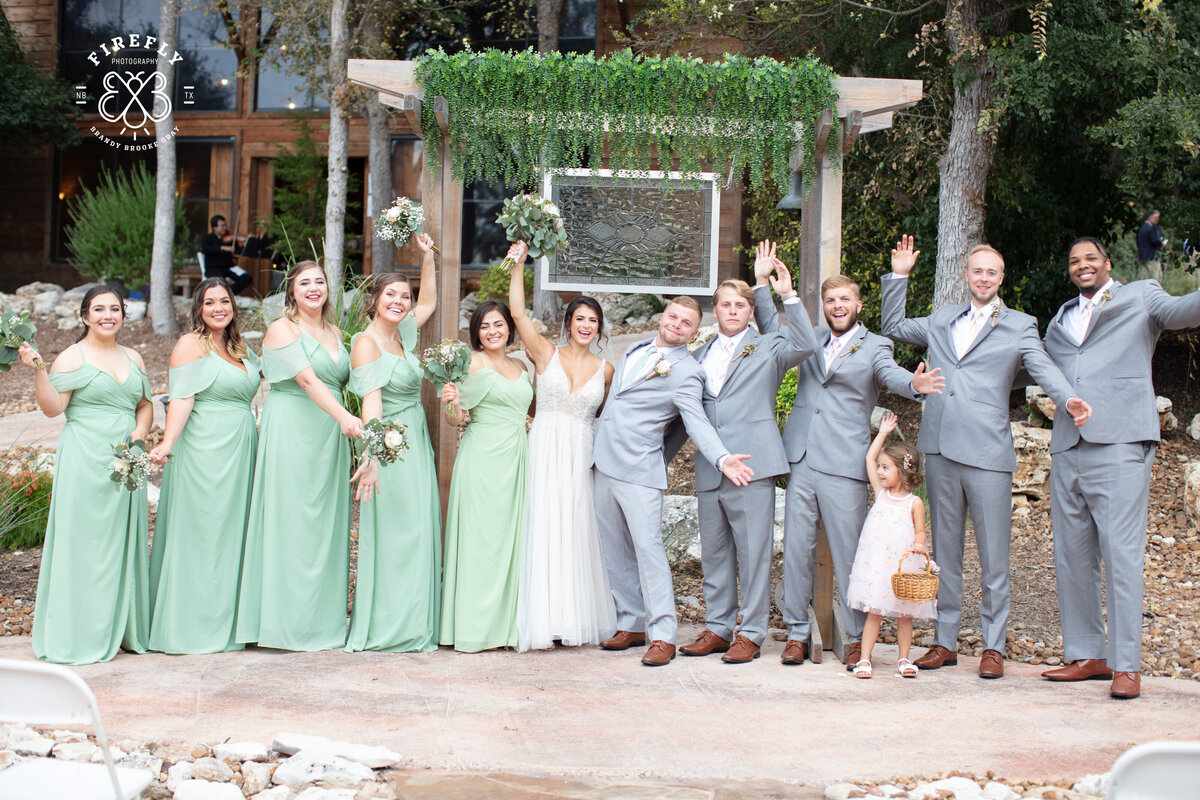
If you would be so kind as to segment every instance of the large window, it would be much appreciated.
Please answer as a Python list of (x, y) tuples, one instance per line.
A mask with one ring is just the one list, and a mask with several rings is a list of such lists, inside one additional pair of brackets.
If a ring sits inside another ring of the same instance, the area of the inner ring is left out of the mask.
[[(488, 48), (519, 50), (537, 46), (536, 19), (532, 18), (516, 23), (496, 9), (499, 4), (485, 0), (466, 4), (461, 10), (466, 20), (450, 39), (429, 41), (424, 46), (417, 44), (409, 48), (409, 58), (429, 47), (442, 47), (451, 53), (462, 50), (466, 41), (477, 51)], [(595, 50), (597, 30), (597, 0), (564, 0), (560, 24), (559, 50), (563, 52), (589, 52)]]
[[(97, 103), (104, 90), (103, 82), (112, 65), (101, 46), (110, 47), (114, 37), (120, 37), (123, 45), (127, 45), (130, 33), (155, 36), (159, 26), (159, 4), (153, 0), (63, 0), (61, 20), (62, 77), (73, 84), (86, 86), (86, 103), (80, 108), (86, 113), (97, 113)], [(178, 41), (166, 42), (183, 58), (178, 62), (173, 103), (175, 112), (227, 110), (236, 109), (236, 56), (224, 46), (224, 27), (215, 10), (206, 5), (198, 7), (186, 3), (180, 20)], [(125, 47), (121, 56), (152, 58), (157, 44), (151, 49)], [(99, 66), (88, 57), (95, 53)]]
[[(261, 111), (292, 110), (322, 110), (330, 108), (328, 98), (325, 94), (313, 91), (308, 82), (295, 71), (286, 43), (274, 43), (259, 62), (256, 86), (255, 109)], [(273, 14), (264, 8), (261, 19), (261, 30), (268, 31), (273, 23)]]

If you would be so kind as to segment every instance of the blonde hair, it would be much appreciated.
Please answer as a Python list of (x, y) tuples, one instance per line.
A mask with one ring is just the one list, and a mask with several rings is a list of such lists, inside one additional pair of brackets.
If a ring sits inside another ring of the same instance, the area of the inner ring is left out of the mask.
[(964, 262), (964, 269), (971, 257), (977, 253), (983, 252), (993, 254), (1000, 260), (1002, 267), (1004, 267), (1005, 263), (1003, 255), (995, 248), (985, 243), (981, 243), (976, 245), (970, 249)]
[(855, 297), (861, 299), (861, 291), (859, 285), (852, 279), (846, 275), (838, 274), (828, 278), (821, 283), (820, 293), (823, 301), (827, 292), (835, 289), (844, 288), (849, 288), (853, 290)]
[(682, 295), (671, 299), (668, 304), (674, 304), (679, 305), (692, 311), (697, 315), (698, 320), (702, 317), (703, 313), (699, 304), (692, 296)]
[(323, 322), (336, 327), (336, 320), (333, 313), (332, 299), (333, 289), (328, 283), (328, 277), (323, 266), (318, 262), (310, 260), (295, 262), (287, 272), (284, 281), (284, 305), (283, 314), (289, 321), (297, 322), (298, 308), (294, 293), (295, 282), (301, 273), (314, 268), (320, 270), (322, 277), (326, 279), (327, 285), (327, 295), (323, 304), (321, 315)]
[(755, 304), (754, 292), (747, 282), (739, 279), (729, 279), (721, 282), (712, 296), (714, 305), (719, 302), (719, 295), (723, 289), (731, 289), (748, 302), (752, 308)]

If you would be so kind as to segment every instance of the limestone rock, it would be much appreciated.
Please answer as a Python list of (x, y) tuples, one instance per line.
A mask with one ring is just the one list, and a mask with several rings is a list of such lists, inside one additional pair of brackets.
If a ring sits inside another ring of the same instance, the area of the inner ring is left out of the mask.
[(227, 783), (191, 779), (181, 782), (174, 792), (174, 800), (243, 800), (243, 794), (237, 787)]
[(238, 295), (235, 299), (235, 303), (239, 309), (258, 309), (261, 305), (261, 301), (254, 298), (242, 296)]
[(116, 761), (117, 765), (125, 768), (145, 770), (156, 776), (162, 772), (163, 763), (162, 759), (155, 756), (148, 752), (142, 751), (138, 751), (129, 754), (122, 758)]
[(29, 738), (11, 742), (9, 746), (12, 751), (21, 756), (32, 756), (42, 758), (48, 757), (56, 745), (55, 740), (48, 738), (39, 737), (33, 738)]
[(866, 792), (860, 787), (852, 783), (837, 783), (827, 787), (824, 793), (825, 800), (849, 800), (849, 798), (861, 798), (866, 796)]
[(972, 780), (962, 777), (953, 777), (924, 784), (920, 784), (909, 793), (909, 797), (921, 800), (938, 800), (944, 796), (940, 793), (944, 790), (952, 792), (955, 800), (983, 800), (983, 790)]
[(643, 318), (648, 321), (660, 312), (665, 305), (663, 297), (654, 295), (611, 293), (596, 293), (592, 295), (600, 304), (604, 312), (606, 326), (620, 326)]
[(60, 301), (51, 311), (56, 317), (65, 318), (75, 318), (79, 312), (79, 302), (64, 302)]
[(248, 760), (242, 763), (241, 772), (243, 779), (243, 791), (247, 794), (254, 794), (264, 791), (270, 784), (276, 765)]
[(98, 753), (99, 749), (96, 745), (84, 740), (83, 742), (66, 742), (58, 744), (53, 748), (53, 757), (62, 760), (80, 762), (88, 762), (94, 754)]
[(73, 742), (84, 742), (88, 741), (87, 735), (81, 731), (55, 730), (49, 733), (59, 744)]
[[(119, 761), (125, 758), (126, 752), (114, 746), (110, 745), (109, 750), (110, 757), (114, 764)], [(104, 763), (104, 755), (102, 750), (97, 746), (89, 759), (89, 763), (98, 764)]]
[(1072, 791), (1087, 795), (1094, 795), (1100, 797), (1104, 797), (1107, 795), (1109, 783), (1109, 773), (1103, 774), (1095, 774), (1086, 776), (1077, 781), (1072, 787)]
[(60, 330), (71, 330), (80, 327), (82, 323), (77, 318), (71, 317), (60, 317), (57, 322), (57, 328)]
[(18, 762), (18, 757), (12, 750), (4, 749), (0, 749), (0, 772)]
[(249, 800), (292, 800), (295, 796), (291, 789), (285, 786), (276, 786), (251, 796)]
[(350, 788), (332, 789), (320, 787), (311, 787), (296, 795), (295, 800), (355, 800), (357, 793), (355, 789)]
[(1200, 440), (1200, 414), (1196, 414), (1193, 418), (1187, 429), (1187, 434), (1194, 440)]
[[(891, 413), (889, 409), (879, 406), (875, 406), (872, 411), (870, 422), (870, 426), (872, 434), (877, 434), (880, 425), (883, 418), (886, 414)], [(897, 435), (900, 436), (899, 431), (897, 428)]]
[(1048, 495), (1051, 460), (1049, 449), (1051, 437), (1050, 430), (1032, 427), (1021, 423), (1011, 423), (1011, 428), (1018, 467), (1013, 474), (1013, 493), (1026, 495), (1038, 500)]
[(1160, 415), (1160, 431), (1176, 431), (1179, 427), (1179, 420), (1172, 412), (1168, 411)]
[(33, 298), (33, 313), (41, 315), (51, 314), (62, 296), (61, 292), (53, 291), (48, 291), (37, 294)]
[(719, 326), (715, 323), (710, 325), (698, 328), (697, 332), (692, 341), (688, 343), (687, 348), (689, 353), (693, 352), (697, 349), (702, 346), (710, 339), (717, 334)]
[(363, 745), (340, 741), (331, 740), (324, 737), (290, 733), (281, 733), (276, 735), (272, 745), (273, 749), (286, 755), (291, 755), (304, 751), (331, 754), (364, 765), (372, 769), (378, 769), (393, 766), (401, 760), (401, 755), (384, 747)]
[(244, 331), (242, 334), (243, 339), (250, 341), (257, 341), (263, 338), (264, 334), (262, 331)]
[(175, 791), (180, 784), (187, 780), (191, 779), (193, 774), (193, 763), (186, 761), (180, 761), (170, 767), (168, 771), (167, 786), (171, 791)]
[(156, 513), (158, 509), (158, 503), (161, 492), (161, 488), (152, 483), (148, 482), (146, 484), (148, 505), (150, 513)]
[(1192, 462), (1185, 467), (1183, 475), (1184, 483), (1184, 506), (1187, 516), (1191, 518), (1194, 524), (1200, 524), (1200, 462)]
[(146, 317), (147, 307), (146, 301), (142, 300), (127, 299), (125, 302), (126, 310), (126, 316), (125, 321), (129, 322), (141, 320)]
[[(373, 780), (374, 776), (370, 768), (361, 763), (334, 755), (327, 751), (315, 750), (302, 750), (279, 764), (272, 777), (273, 784), (285, 785), (294, 790), (298, 790), (318, 783), (329, 788), (343, 788), (356, 785), (362, 782)], [(276, 744), (275, 749), (280, 749)]]
[(16, 295), (22, 297), (31, 298), (35, 298), (39, 295), (47, 293), (53, 293), (59, 295), (65, 294), (63, 287), (53, 283), (37, 281), (23, 286), (16, 290)]
[(34, 303), (32, 297), (25, 297), (14, 294), (6, 294), (0, 293), (0, 311), (12, 310), (17, 312), (26, 311), (32, 312)]
[(354, 800), (397, 800), (397, 796), (391, 788), (385, 784), (373, 783), (375, 784), (367, 784), (359, 788), (354, 796)]
[(669, 561), (674, 569), (685, 572), (695, 572), (700, 570), (700, 561), (701, 551), (699, 531), (697, 497), (682, 495), (669, 495), (664, 498), (662, 520), (662, 533), (664, 546)]
[(982, 792), (982, 796), (984, 800), (1019, 800), (1020, 795), (1013, 790), (1006, 784), (996, 781), (991, 781), (984, 785)]
[(226, 782), (232, 779), (234, 772), (224, 761), (213, 757), (203, 757), (193, 762), (192, 777), (201, 780)]
[(1026, 401), (1030, 408), (1034, 416), (1038, 416), (1048, 421), (1052, 421), (1056, 410), (1056, 404), (1052, 401), (1039, 385), (1027, 386), (1025, 391)]
[(261, 305), (261, 312), (266, 323), (271, 323), (282, 316), (284, 302), (282, 294), (273, 294), (264, 299)]
[(262, 762), (268, 760), (268, 747), (257, 742), (235, 742), (215, 745), (213, 749), (214, 757), (221, 761), (228, 762), (242, 762), (249, 761)]

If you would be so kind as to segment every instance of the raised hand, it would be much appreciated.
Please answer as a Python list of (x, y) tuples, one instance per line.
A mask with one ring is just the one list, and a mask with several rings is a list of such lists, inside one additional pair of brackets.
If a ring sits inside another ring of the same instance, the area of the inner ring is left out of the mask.
[(754, 275), (756, 279), (756, 283), (760, 285), (767, 283), (769, 277), (775, 270), (776, 254), (776, 244), (768, 240), (764, 240), (755, 247)]
[(747, 454), (732, 454), (725, 458), (721, 469), (722, 473), (738, 486), (746, 486), (753, 479), (754, 471), (744, 463), (751, 456)]
[(423, 232), (416, 234), (413, 238), (417, 245), (422, 252), (429, 252), (434, 249), (434, 243), (432, 237), (428, 234)]
[(891, 253), (891, 265), (893, 274), (907, 276), (913, 269), (920, 251), (913, 249), (914, 243), (914, 237), (910, 235), (902, 235), (901, 239)]
[(898, 419), (896, 415), (892, 412), (887, 412), (880, 421), (878, 437), (884, 438), (890, 434), (897, 427)]
[(1068, 412), (1072, 417), (1076, 426), (1080, 427), (1086, 424), (1089, 420), (1092, 414), (1092, 408), (1088, 403), (1081, 399), (1076, 397), (1071, 397), (1066, 404), (1066, 408)]
[(512, 259), (516, 265), (515, 269), (522, 269), (527, 257), (528, 250), (528, 246), (523, 240), (519, 240), (511, 245), (507, 253), (506, 258)]
[(369, 501), (379, 493), (378, 484), (378, 464), (372, 459), (366, 459), (349, 479), (351, 483), (359, 482), (355, 494), (355, 500), (362, 501)]
[(916, 392), (922, 394), (930, 394), (935, 393), (940, 394), (945, 385), (945, 378), (940, 375), (941, 369), (937, 368), (925, 373), (925, 362), (921, 361), (914, 373), (912, 381), (913, 387)]
[(784, 263), (778, 259), (774, 259), (774, 273), (768, 277), (772, 289), (781, 297), (785, 297), (793, 293), (793, 284), (790, 272)]

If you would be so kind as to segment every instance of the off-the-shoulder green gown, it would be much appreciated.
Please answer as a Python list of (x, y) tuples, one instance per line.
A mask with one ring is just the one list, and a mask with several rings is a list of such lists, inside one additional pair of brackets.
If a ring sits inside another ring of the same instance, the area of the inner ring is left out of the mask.
[(192, 411), (174, 449), (174, 455), (164, 469), (150, 565), (151, 607), (150, 649), (170, 653), (212, 653), (243, 648), (234, 638), (238, 589), (257, 442), (257, 430), (250, 404), (260, 385), (260, 359), (250, 351), (240, 368), (212, 352), (197, 360), (169, 370), (169, 389), (172, 399), (193, 398)]
[(525, 423), (533, 391), (527, 372), (512, 381), (487, 367), (470, 374), (460, 386), (460, 406), (472, 415), (461, 440), (454, 467), (447, 511), (442, 617), (440, 642), (461, 651), (472, 652), (499, 647), (516, 647), (518, 640), (516, 613), (526, 498), (527, 441)]
[(340, 343), (336, 359), (312, 336), (302, 333), (299, 339), (280, 349), (264, 348), (262, 356), (263, 375), (271, 385), (262, 413), (251, 505), (244, 549), (235, 638), (237, 642), (304, 652), (345, 646), (348, 590), (350, 502), (350, 447), (337, 422), (313, 403), (294, 377), (309, 366), (339, 402), (349, 374), (349, 357)]
[(37, 589), (32, 645), (36, 657), (61, 664), (78, 665), (112, 660), (120, 647), (139, 654), (147, 649), (149, 628), (148, 512), (145, 486), (133, 493), (111, 480), (112, 445), (124, 441), (134, 429), (137, 402), (150, 395), (148, 376), (131, 361), (124, 382), (87, 362), (85, 355), (83, 364), (74, 370), (50, 374), (49, 378), (58, 392), (72, 391), (57, 449), (52, 497)]
[(379, 359), (351, 370), (350, 390), (361, 396), (381, 388), (383, 405), (382, 420), (404, 423), (409, 447), (403, 459), (379, 467), (378, 490), (372, 499), (360, 503), (356, 585), (347, 650), (424, 651), (436, 649), (440, 607), (441, 531), (440, 501), (431, 445), (421, 398), (422, 370), (413, 353), (418, 340), (415, 320), (411, 314), (401, 322), (399, 331), (405, 352), (405, 358), (383, 351)]

